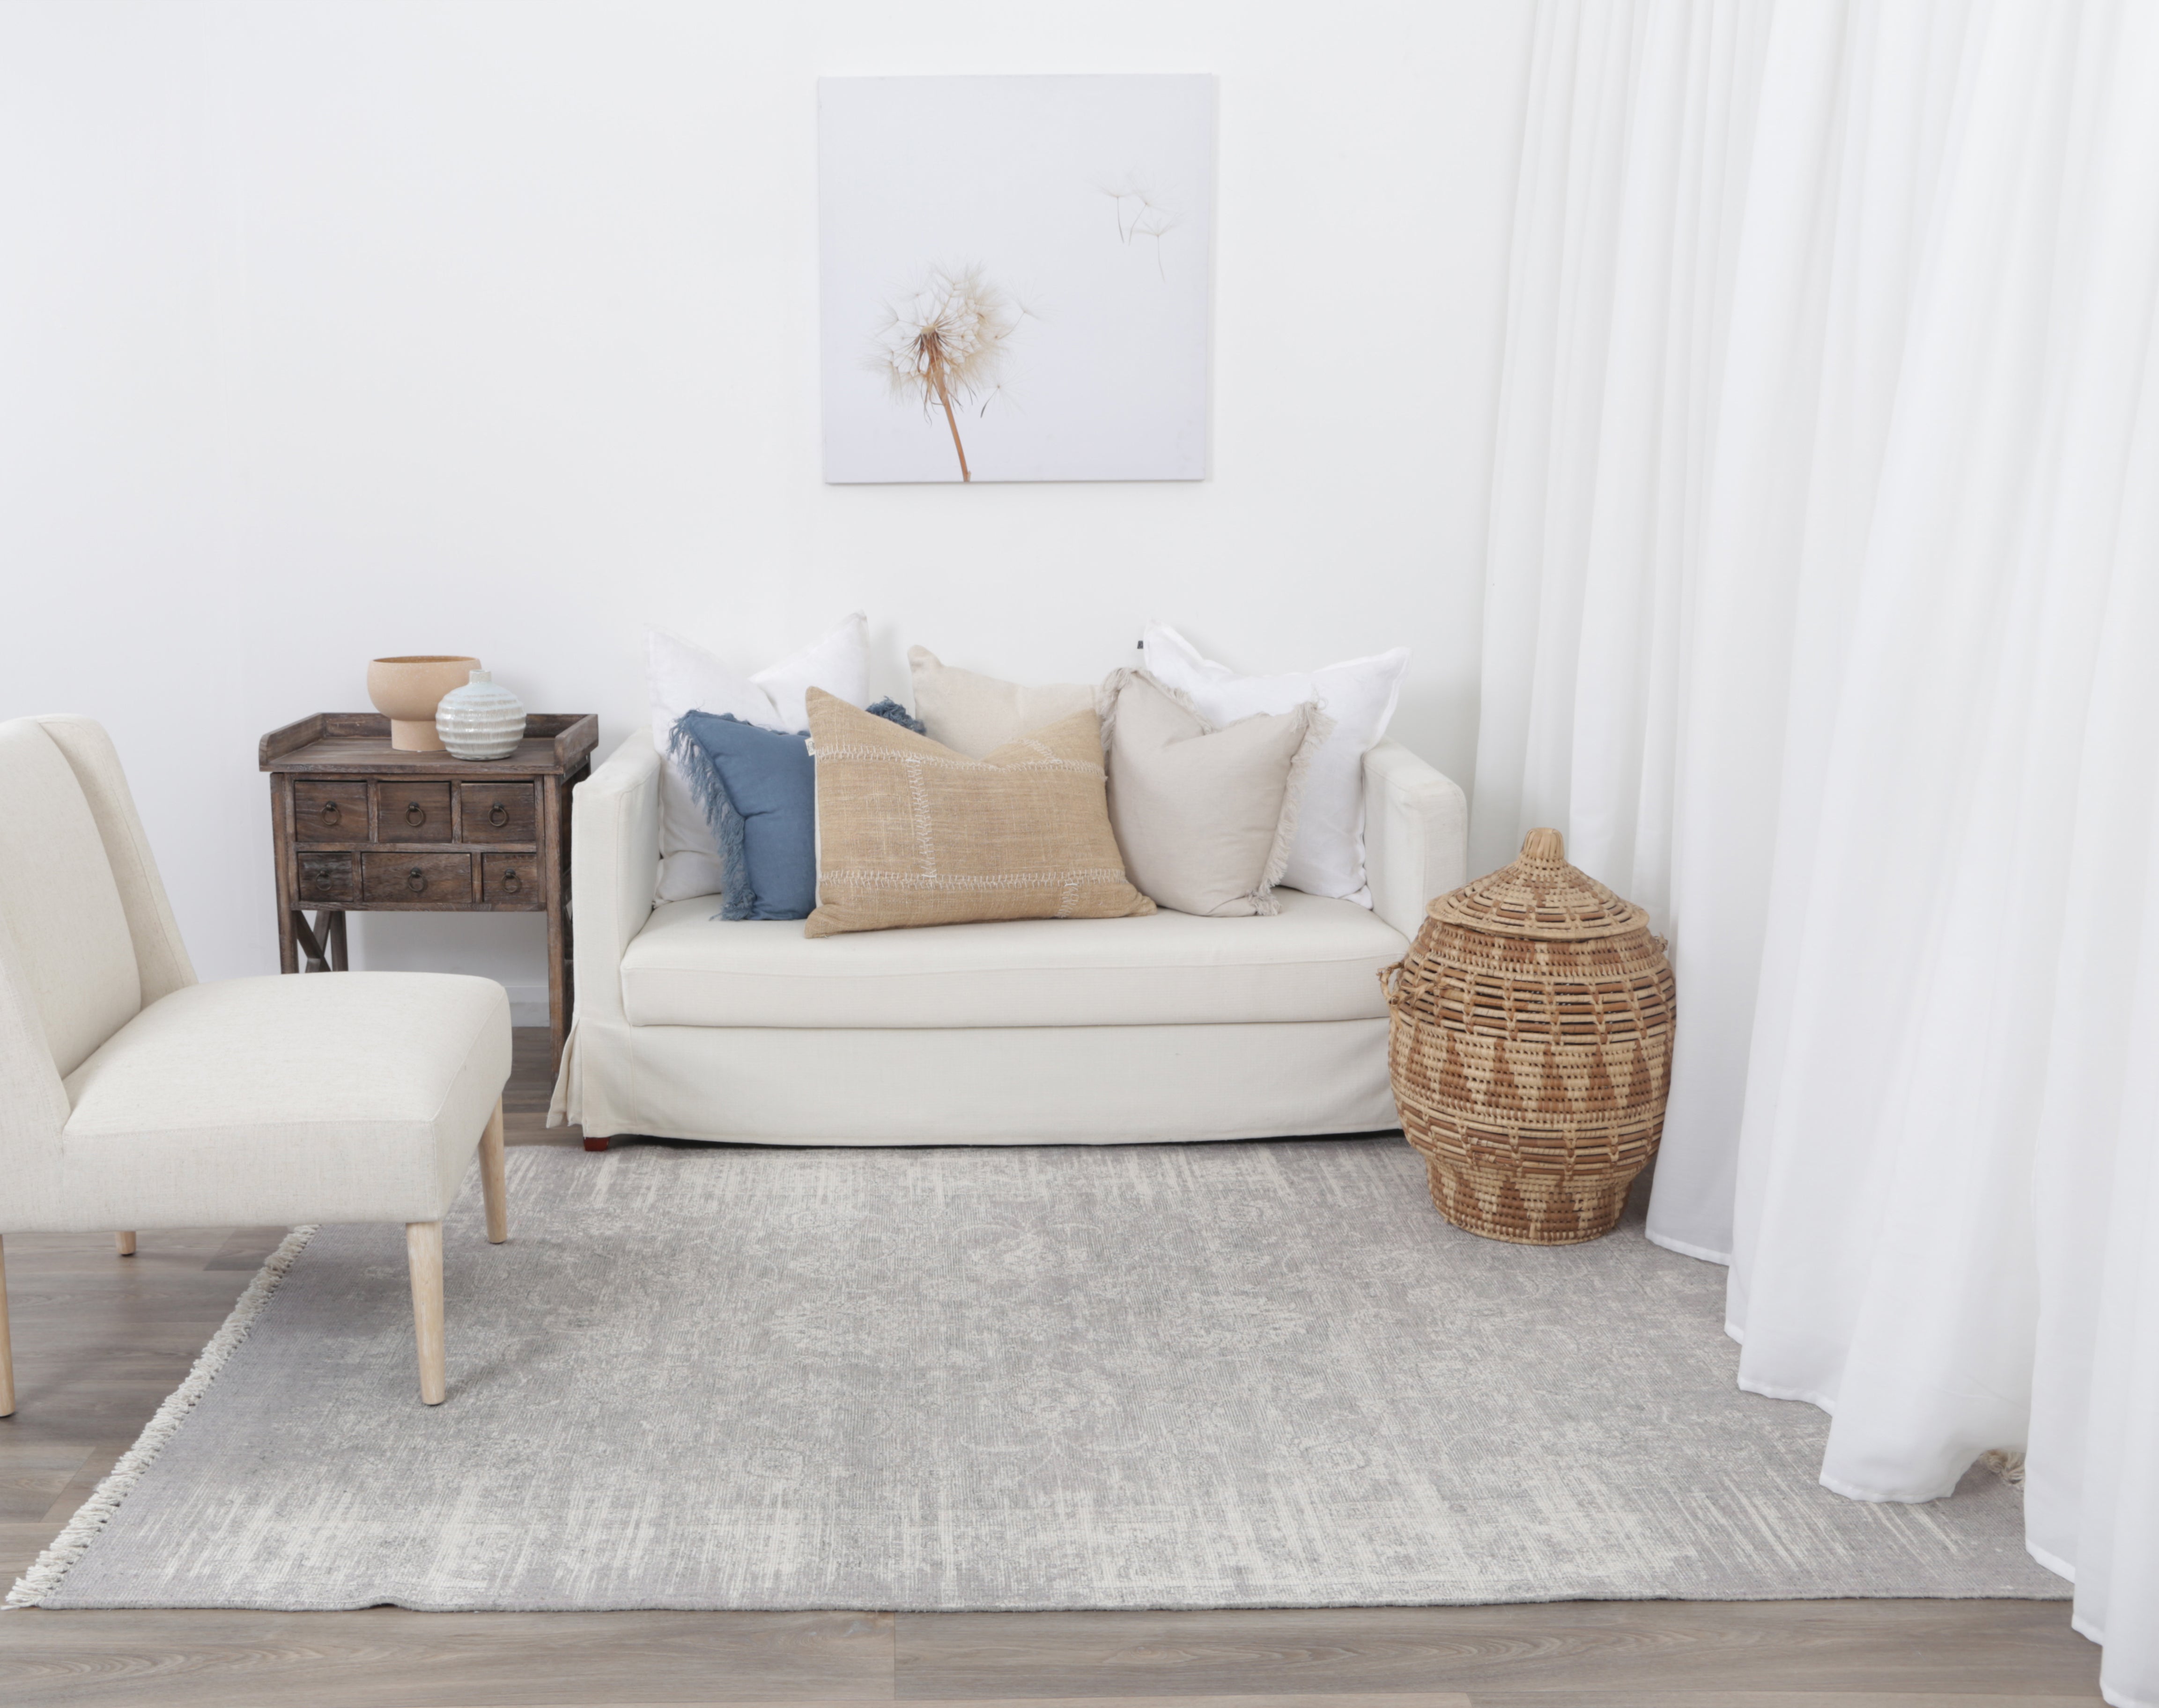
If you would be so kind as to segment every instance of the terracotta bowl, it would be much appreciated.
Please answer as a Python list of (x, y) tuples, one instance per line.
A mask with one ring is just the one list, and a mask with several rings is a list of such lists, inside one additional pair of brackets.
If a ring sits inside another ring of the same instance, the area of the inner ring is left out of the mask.
[(367, 668), (367, 691), (375, 710), (391, 720), (392, 748), (403, 751), (443, 751), (443, 745), (436, 731), (434, 721), (437, 706), (446, 693), (465, 684), (471, 671), (480, 667), (479, 659), (464, 655), (405, 655), (375, 659)]

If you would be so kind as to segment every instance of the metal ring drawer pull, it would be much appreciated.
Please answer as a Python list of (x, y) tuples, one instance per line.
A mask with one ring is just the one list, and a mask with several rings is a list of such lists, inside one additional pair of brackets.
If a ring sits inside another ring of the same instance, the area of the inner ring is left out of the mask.
[(521, 882), (518, 874), (514, 869), (505, 873), (502, 882), (502, 888), (506, 893), (515, 894), (521, 892)]
[(339, 821), (340, 810), (339, 803), (334, 800), (328, 800), (324, 803), (320, 810), (320, 817), (326, 824), (335, 825)]
[(423, 870), (417, 867), (409, 871), (406, 881), (408, 888), (415, 893), (423, 892), (427, 885)]
[(405, 812), (406, 821), (409, 826), (417, 827), (425, 824), (427, 818), (426, 810), (417, 801), (409, 802)]
[(489, 815), (490, 824), (499, 827), (507, 823), (509, 815), (505, 805), (499, 801), (491, 807)]

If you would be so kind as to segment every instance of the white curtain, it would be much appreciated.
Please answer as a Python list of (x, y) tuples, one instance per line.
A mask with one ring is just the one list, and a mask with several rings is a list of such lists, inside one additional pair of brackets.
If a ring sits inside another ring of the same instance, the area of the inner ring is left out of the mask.
[[(1531, 826), (1561, 827), (1573, 862), (1650, 908), (1661, 930), (1690, 907), (1739, 907), (1742, 933), (1759, 940), (1768, 815), (1724, 819), (1706, 882), (1755, 893), (1690, 897), (1675, 883), (1690, 837), (1677, 791), (1682, 752), (1700, 738), (1681, 710), (1696, 693), (1694, 655), (1737, 665), (1743, 639), (1693, 644), (1705, 621), (1729, 634), (1777, 603), (1769, 584), (1790, 582), (1789, 551), (1773, 546), (1735, 612), (1704, 608), (1711, 484), (1737, 256), (1769, 6), (1718, 0), (1554, 0), (1540, 8), (1524, 130), (1489, 518), (1472, 872), (1505, 864)], [(1689, 1002), (1659, 1171), (1657, 1237), (1697, 1256), (1728, 1255), (1733, 1157), (1753, 997), (1752, 965), (1690, 958), (1689, 934), (1673, 934), (1673, 962)], [(1746, 769), (1747, 730), (1724, 737), (1752, 794), (1763, 790), (1762, 771)], [(1773, 695), (1747, 712), (1752, 722), (1782, 717)], [(1758, 681), (1759, 664), (1737, 670), (1742, 688)]]
[(1823, 1481), (1859, 1498), (1935, 1498), (1988, 1449), (2027, 1449), (2027, 1525), (2034, 1555), (2076, 1580), (2078, 1627), (2104, 1642), (2109, 1700), (2159, 1704), (2159, 830), (2149, 805), (2159, 774), (2159, 10), (2139, 0), (1647, 0), (1634, 7), (1552, 3), (1542, 8), (1525, 134), (1493, 501), (1474, 851), (1488, 868), (1536, 822), (1566, 829), (1576, 862), (1653, 908), (1671, 938), (1683, 1017), (1650, 1234), (1691, 1255), (1729, 1260), (1742, 1385), (1835, 1411)]

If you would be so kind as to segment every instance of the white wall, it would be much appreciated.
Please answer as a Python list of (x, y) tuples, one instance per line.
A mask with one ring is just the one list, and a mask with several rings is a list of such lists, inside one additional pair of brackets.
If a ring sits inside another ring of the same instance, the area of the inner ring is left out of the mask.
[[(1473, 752), (1478, 553), (1528, 8), (1477, 0), (1354, 5), (1092, 0), (1078, 4), (624, 3), (16, 0), (0, 22), (0, 712), (80, 710), (113, 729), (200, 970), (218, 976), (275, 967), (266, 788), (253, 757), (261, 732), (315, 709), (365, 709), (364, 661), (385, 652), (473, 651), (534, 709), (599, 712), (604, 752), (641, 716), (641, 629), (669, 626), (754, 668), (857, 607), (872, 614), (883, 689), (903, 691), (905, 645), (1023, 679), (1093, 678), (1127, 658), (1141, 621), (1159, 615), (1235, 665), (1288, 669), (1410, 641), (1417, 650), (1395, 733), (1465, 782)], [(825, 74), (1212, 70), (1220, 97), (1211, 479), (1197, 484), (828, 488), (819, 479), (814, 78)], [(356, 917), (360, 965), (458, 967), (536, 986), (541, 937), (530, 918)]]

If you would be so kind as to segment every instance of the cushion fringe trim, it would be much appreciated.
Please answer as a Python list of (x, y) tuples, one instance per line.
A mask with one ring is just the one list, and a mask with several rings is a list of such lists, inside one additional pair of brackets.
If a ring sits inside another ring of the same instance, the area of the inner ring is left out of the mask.
[(690, 731), (686, 715), (672, 727), (667, 752), (689, 783), (692, 797), (712, 831), (722, 875), (722, 911), (713, 917), (732, 922), (753, 918), (758, 901), (748, 879), (745, 821), (734, 804), (714, 761)]
[(38, 1606), (58, 1588), (70, 1571), (76, 1565), (246, 1338), (318, 1224), (294, 1227), (257, 1272), (219, 1329), (204, 1348), (180, 1385), (166, 1398), (137, 1438), (30, 1568), (18, 1579), (0, 1606), (1, 1612)]
[(1283, 806), (1268, 861), (1258, 886), (1249, 895), (1256, 915), (1278, 916), (1281, 908), (1271, 893), (1286, 872), (1297, 835), (1300, 808), (1314, 754), (1332, 737), (1337, 722), (1321, 709), (1318, 701), (1311, 700), (1296, 708), (1294, 715), (1302, 721), (1302, 738), (1286, 777)]

